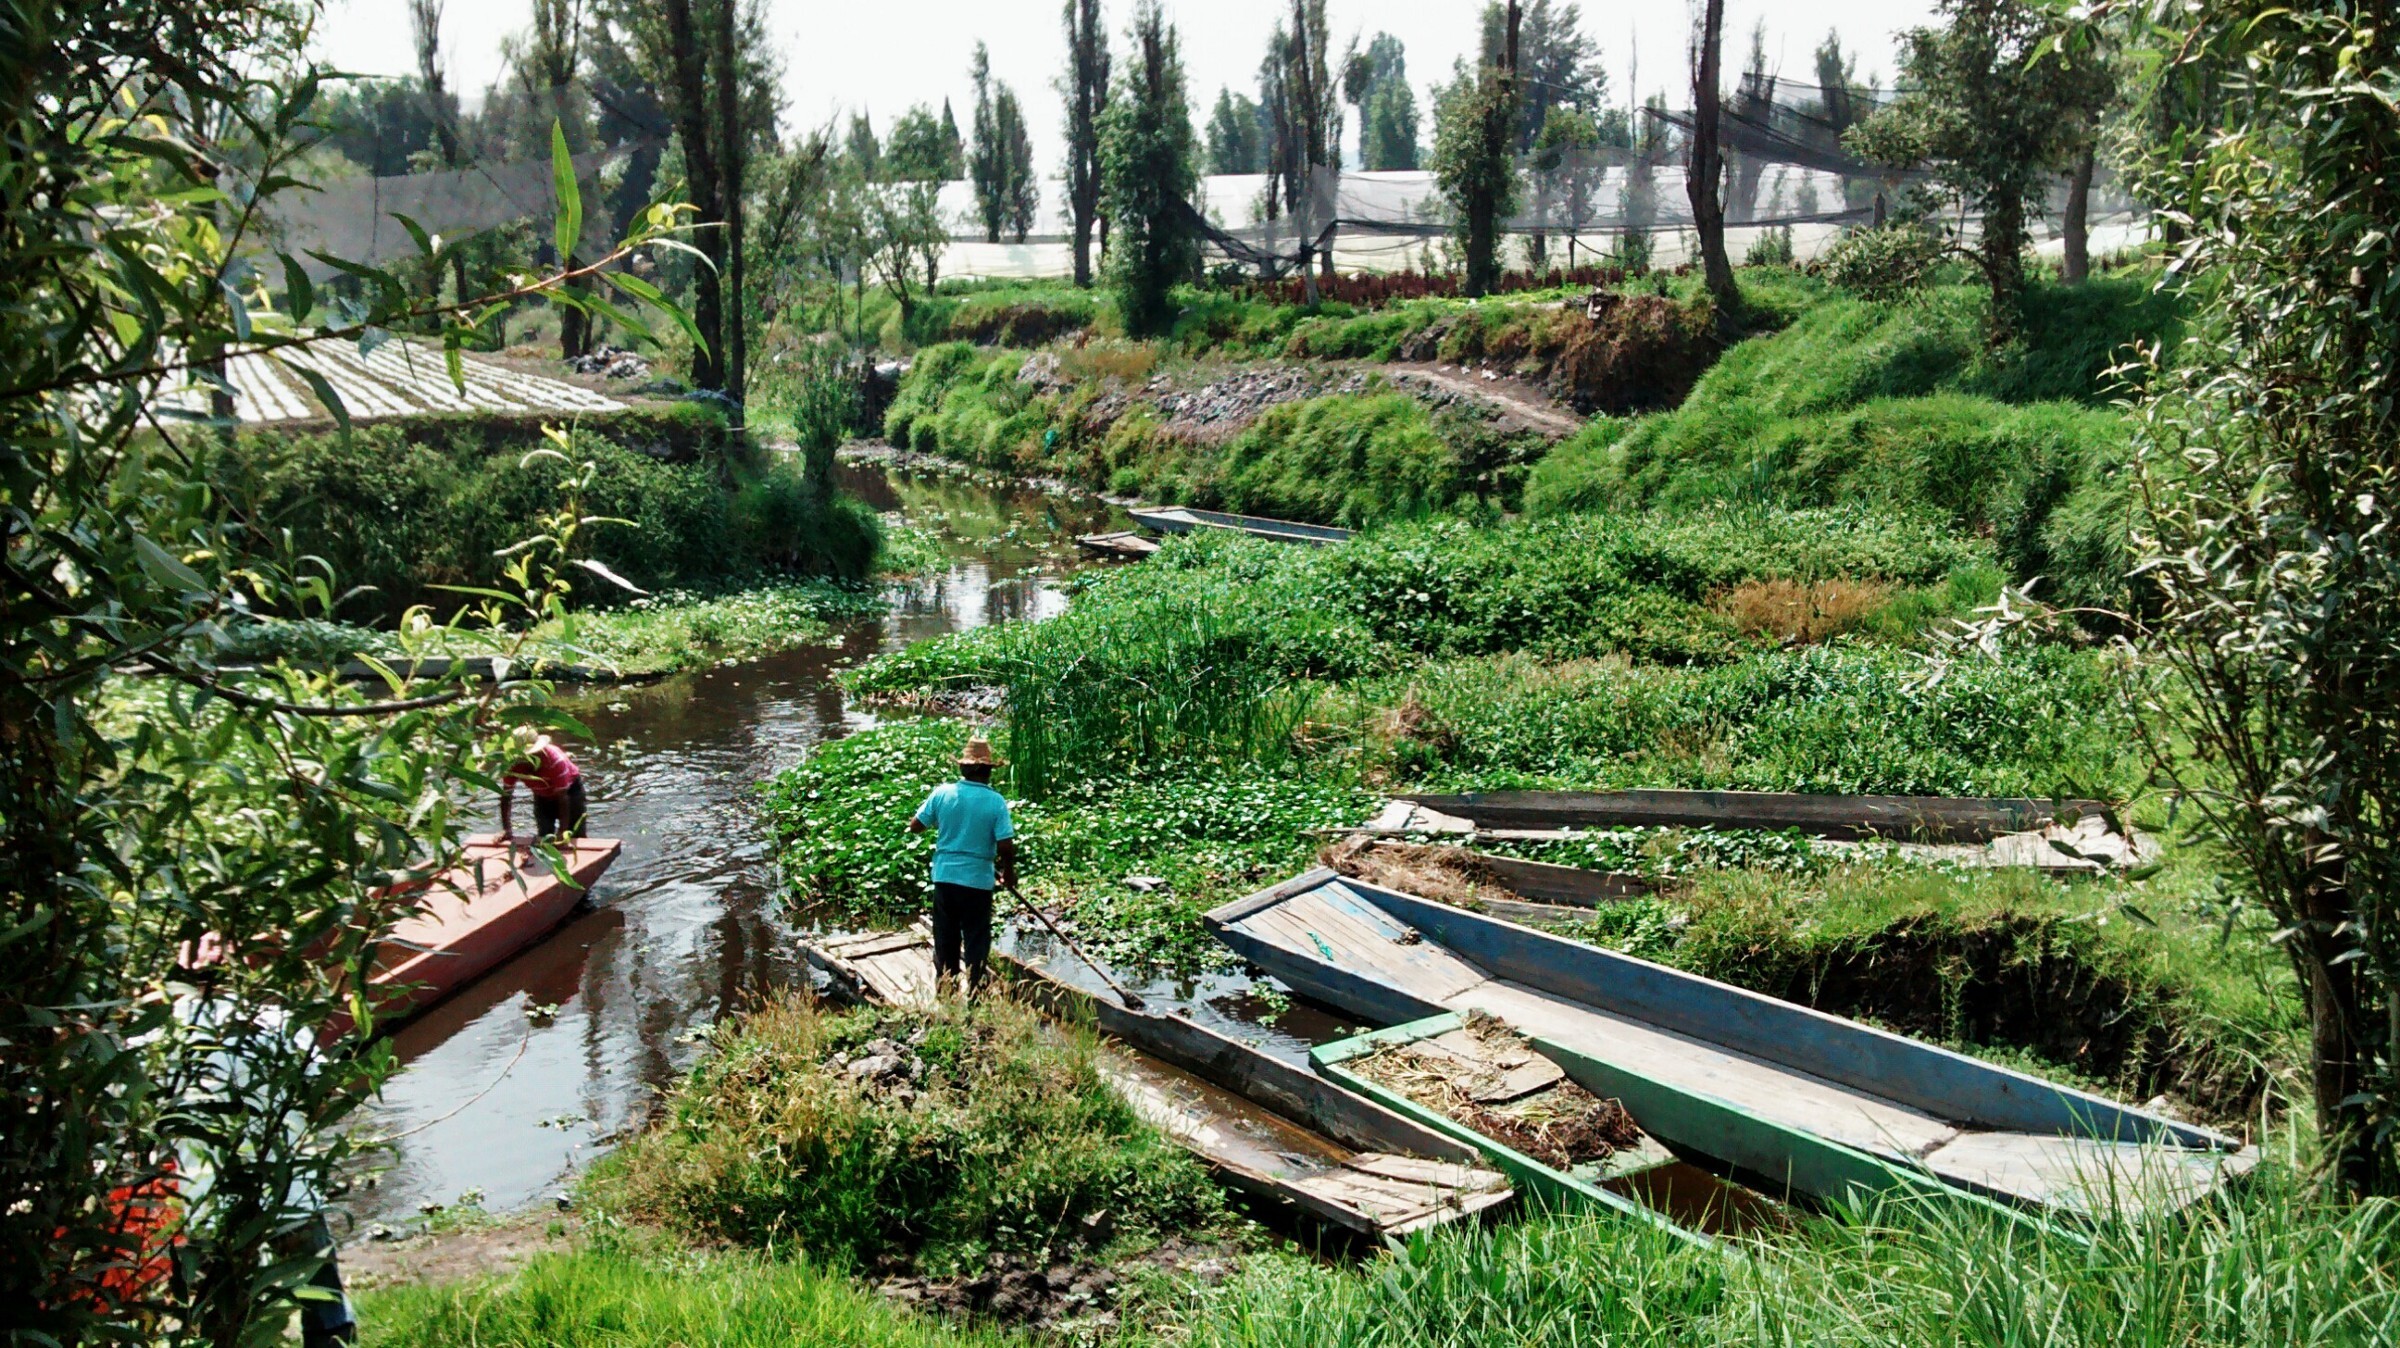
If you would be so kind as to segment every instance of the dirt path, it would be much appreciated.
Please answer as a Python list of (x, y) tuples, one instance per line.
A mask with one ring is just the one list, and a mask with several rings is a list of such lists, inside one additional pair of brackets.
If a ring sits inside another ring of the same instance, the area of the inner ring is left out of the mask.
[(406, 1284), (439, 1284), (487, 1274), (511, 1272), (532, 1255), (567, 1248), (564, 1232), (553, 1234), (558, 1219), (550, 1213), (528, 1213), (429, 1235), (418, 1235), (392, 1241), (355, 1236), (341, 1247), (338, 1258), (345, 1282), (354, 1290)]
[(1545, 436), (1564, 438), (1582, 429), (1583, 419), (1526, 380), (1435, 364), (1397, 362), (1367, 367), (1380, 371), (1396, 382), (1420, 382), (1498, 407), (1505, 420)]

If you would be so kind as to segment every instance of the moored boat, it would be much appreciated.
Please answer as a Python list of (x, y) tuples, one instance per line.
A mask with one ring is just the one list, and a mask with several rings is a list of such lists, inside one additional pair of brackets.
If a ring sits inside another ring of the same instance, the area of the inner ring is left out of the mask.
[(1182, 534), (1201, 529), (1230, 531), (1271, 540), (1316, 545), (1339, 543), (1353, 536), (1349, 529), (1187, 507), (1134, 507), (1127, 512), (1142, 527), (1157, 533)]
[(1863, 1190), (1936, 1184), (2034, 1211), (2088, 1212), (2104, 1206), (2172, 1211), (2253, 1166), (2257, 1154), (2234, 1139), (1904, 1037), (1700, 977), (1318, 869), (1206, 915), (1207, 926), (1236, 951), (1306, 996), (1386, 1026), (1452, 1012), (1483, 1012), (1519, 1031), (1591, 1093), (1621, 1101), (1642, 1129), (1670, 1146), (1756, 1178), (1768, 1189), (1836, 1201)]
[[(424, 883), (417, 910), (395, 924), (376, 951), (370, 975), (377, 1029), (386, 1029), (460, 990), (554, 930), (582, 902), (623, 849), (619, 840), (586, 838), (562, 843), (563, 873), (531, 860), (492, 834), (470, 838), (459, 865)], [(351, 1027), (346, 1016), (328, 1022), (327, 1033), (344, 1035)]]

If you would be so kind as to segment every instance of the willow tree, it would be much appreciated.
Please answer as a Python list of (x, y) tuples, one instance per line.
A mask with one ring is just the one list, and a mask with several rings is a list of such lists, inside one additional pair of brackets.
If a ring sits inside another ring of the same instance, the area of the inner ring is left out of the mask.
[(1978, 235), (1963, 251), (1976, 263), (1990, 292), (1986, 338), (1995, 348), (2017, 338), (2022, 330), (2031, 221), (2043, 207), (2053, 176), (2073, 152), (2100, 63), (2060, 48), (2061, 22), (2029, 0), (1940, 0), (1941, 27), (1920, 27), (1902, 35), (1901, 74), (1908, 91), (1850, 131), (1847, 142), (1868, 159), (1891, 166), (1924, 168), (1944, 204), (1976, 215)]
[(2252, 897), (2273, 914), (2307, 1008), (2315, 1117), (2343, 1181), (2356, 1193), (2400, 1194), (2400, 717), (2400, 568), (2394, 521), (2400, 501), (2400, 167), (2400, 119), (2393, 115), (2393, 71), (2400, 68), (2400, 28), (2348, 4), (2232, 0), (2175, 12), (2186, 24), (2153, 37), (2169, 60), (2239, 74), (2241, 93), (2216, 131), (2152, 146), (2136, 173), (2187, 238), (2179, 270), (2208, 279), (2194, 336), (2161, 368), (2135, 427), (2141, 486), (2135, 545), (2156, 608), (2154, 650), (2173, 678), (2151, 717), (2153, 747)]
[(1519, 182), (1515, 158), (1519, 112), (1516, 64), (1521, 14), (1513, 1), (1504, 13), (1505, 33), (1496, 61), (1459, 75), (1443, 92), (1438, 103), (1431, 169), (1452, 213), (1455, 233), (1465, 251), (1465, 292), (1472, 297), (1487, 294), (1497, 285), (1502, 272), (1499, 245), (1502, 226), (1518, 204)]
[[(342, 1125), (396, 1063), (358, 989), (393, 927), (465, 852), (463, 801), (492, 787), (516, 731), (563, 721), (524, 678), (473, 683), (459, 667), (365, 691), (323, 668), (223, 660), (261, 618), (328, 619), (349, 580), (222, 502), (210, 456), (219, 429), (180, 419), (216, 367), (371, 340), (395, 324), (435, 332), (449, 356), (489, 335), (473, 317), (560, 295), (561, 274), (508, 282), (470, 275), (468, 293), (438, 304), (391, 270), (349, 262), (341, 302), (320, 302), (308, 259), (278, 253), (261, 220), (304, 189), (316, 136), (307, 119), (326, 76), (304, 56), (312, 10), (238, 0), (65, 0), (16, 10), (0, 54), (0, 134), (11, 148), (0, 208), (0, 503), (10, 527), (0, 561), (0, 1047), (0, 1317), (13, 1343), (226, 1345), (276, 1342), (328, 1255), (315, 1208), (366, 1140)], [(563, 609), (590, 468), (553, 451), (523, 466), (561, 491), (455, 627), (421, 610), (394, 635), (407, 659), (465, 645), (517, 658), (532, 623)], [(562, 133), (553, 131), (554, 243), (579, 238), (582, 208)], [(653, 289), (598, 267), (649, 241), (638, 233), (586, 277), (632, 322)], [(292, 365), (345, 428), (348, 410), (316, 369), (330, 354)], [(443, 270), (458, 246), (422, 238), (414, 265)], [(238, 944), (230, 959), (196, 959), (212, 935)]]

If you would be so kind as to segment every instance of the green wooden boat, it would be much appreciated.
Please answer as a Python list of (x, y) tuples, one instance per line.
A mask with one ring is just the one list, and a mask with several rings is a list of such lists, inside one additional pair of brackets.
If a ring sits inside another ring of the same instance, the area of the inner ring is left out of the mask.
[(1483, 1011), (1525, 1035), (1588, 1091), (1620, 1100), (1643, 1130), (1670, 1146), (1758, 1180), (1769, 1189), (1838, 1202), (1860, 1193), (1931, 1182), (2035, 1212), (2175, 1210), (2253, 1166), (2257, 1154), (2231, 1138), (1907, 1038), (1662, 966), (1319, 870), (1208, 913), (1206, 924), (1233, 949), (1304, 995), (1376, 1024), (1395, 1025), (1449, 1012)]

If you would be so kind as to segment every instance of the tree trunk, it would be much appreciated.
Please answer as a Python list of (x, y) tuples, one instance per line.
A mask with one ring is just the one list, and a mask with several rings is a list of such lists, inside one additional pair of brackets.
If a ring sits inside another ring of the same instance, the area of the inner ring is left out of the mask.
[(2087, 279), (2089, 271), (2089, 202), (2096, 166), (2096, 143), (2086, 143), (2070, 176), (2069, 190), (2063, 214), (2063, 242), (2062, 279), (2069, 284), (2078, 284)]
[(693, 352), (692, 383), (706, 389), (722, 389), (721, 276), (725, 241), (716, 214), (721, 200), (716, 179), (701, 37), (694, 22), (692, 0), (661, 0), (673, 51), (673, 85), (670, 98), (677, 137), (684, 147), (689, 194), (699, 216), (691, 241), (706, 261), (694, 271), (693, 321), (705, 341)]
[[(744, 279), (744, 204), (746, 141), (740, 111), (741, 80), (736, 58), (739, 5), (736, 0), (717, 0), (715, 33), (716, 93), (720, 154), (717, 171), (721, 218), (724, 222), (727, 289), (721, 308), (723, 392), (739, 407), (746, 397), (746, 301)], [(737, 409), (735, 430), (742, 430), (743, 414)]]
[(2023, 257), (2026, 225), (2023, 200), (2004, 192), (1986, 203), (1979, 260), (1990, 291), (1990, 308), (1987, 321), (1987, 340), (1995, 350), (2015, 340), (2021, 334), (2025, 280)]
[(2348, 1192), (2358, 1195), (2391, 1193), (2395, 1177), (2385, 1173), (2384, 1149), (2376, 1145), (2374, 1112), (2371, 1102), (2380, 1028), (2368, 1005), (2368, 960), (2355, 958), (2354, 942), (2331, 935), (2351, 916), (2337, 879), (2322, 876), (2300, 910), (2309, 916), (2292, 954), (2309, 1013), (2313, 1092), (2318, 1130), (2329, 1146), (2337, 1178)]
[(1731, 314), (1738, 297), (1726, 244), (1723, 199), (1725, 164), (1720, 145), (1721, 43), (1724, 0), (1704, 0), (1694, 73), (1695, 119), (1687, 176), (1687, 191), (1701, 250), (1706, 285), (1717, 303), (1720, 321)]

